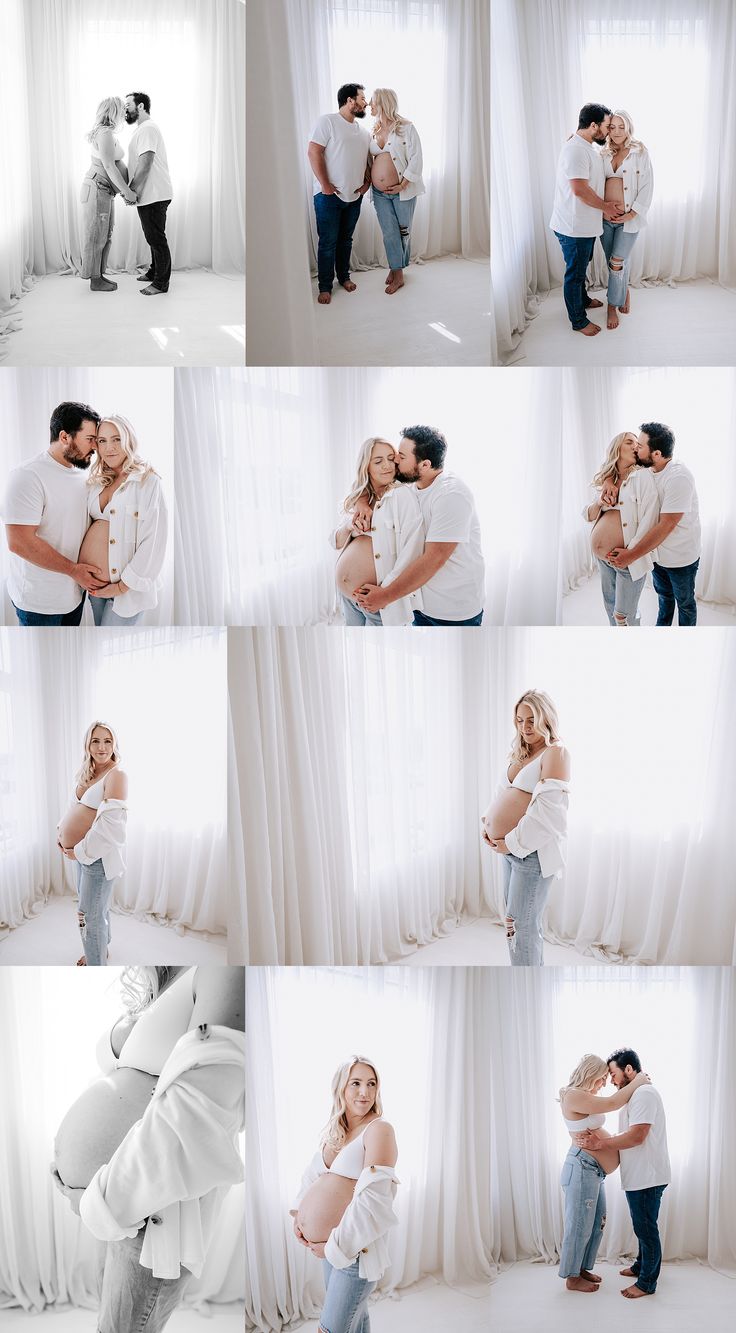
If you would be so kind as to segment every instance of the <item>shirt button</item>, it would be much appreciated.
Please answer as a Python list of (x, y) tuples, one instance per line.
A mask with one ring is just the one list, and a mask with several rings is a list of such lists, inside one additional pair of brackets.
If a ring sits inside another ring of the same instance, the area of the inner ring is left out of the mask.
[(111, 569), (111, 574), (115, 574), (117, 573), (117, 569), (116, 568), (112, 568), (114, 569)]
[(136, 519), (139, 515), (138, 511), (134, 511), (133, 517), (134, 516)]
[(116, 511), (115, 510), (113, 507), (111, 510), (110, 508), (110, 514), (113, 515), (114, 515)]
[(367, 1250), (369, 1249), (365, 1248), (363, 1249), (362, 1249), (361, 1253), (365, 1254), (369, 1251)]
[(110, 540), (109, 544), (116, 544), (116, 539), (114, 538), (110, 538)]
[(380, 553), (378, 552), (376, 552), (374, 557), (376, 560), (380, 559)]

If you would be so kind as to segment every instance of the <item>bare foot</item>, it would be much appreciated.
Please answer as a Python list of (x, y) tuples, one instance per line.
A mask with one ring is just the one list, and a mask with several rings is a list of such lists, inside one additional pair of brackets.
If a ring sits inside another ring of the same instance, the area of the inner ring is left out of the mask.
[(77, 961), (76, 966), (78, 967), (87, 965), (86, 957), (83, 954)]
[(628, 1267), (619, 1271), (621, 1276), (633, 1277), (637, 1276), (631, 1267)]
[(619, 321), (617, 312), (615, 307), (609, 304), (607, 311), (607, 329), (614, 329), (619, 326)]
[(580, 1273), (581, 1277), (596, 1284), (600, 1284), (602, 1280), (600, 1276), (583, 1269)]
[(624, 314), (628, 314), (630, 310), (630, 289), (627, 287), (626, 297), (624, 305), (619, 308), (620, 313)]
[(349, 280), (340, 284), (346, 291), (351, 292), (356, 290), (357, 285), (351, 280)]
[(318, 303), (325, 305), (331, 303), (331, 292), (320, 292), (318, 296)]
[(629, 1299), (637, 1299), (654, 1293), (646, 1293), (635, 1284), (620, 1291), (623, 1296)]
[(595, 1292), (598, 1290), (598, 1284), (587, 1280), (582, 1275), (577, 1277), (567, 1277), (566, 1284), (567, 1289), (572, 1291)]
[(404, 286), (403, 276), (400, 270), (390, 283), (386, 285), (385, 290), (386, 294), (393, 294)]
[(585, 303), (585, 309), (594, 308), (602, 308), (603, 304), (601, 300), (590, 298), (588, 298)]
[(594, 336), (600, 332), (600, 327), (596, 324), (590, 322), (579, 330), (573, 330), (583, 334), (586, 336)]

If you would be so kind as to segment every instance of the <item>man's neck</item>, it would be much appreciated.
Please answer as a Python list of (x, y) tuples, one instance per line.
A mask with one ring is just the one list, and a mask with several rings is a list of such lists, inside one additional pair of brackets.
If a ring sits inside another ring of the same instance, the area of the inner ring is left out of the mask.
[(139, 126), (149, 120), (151, 119), (150, 114), (144, 111), (139, 113), (137, 124)]
[(655, 472), (659, 473), (665, 469), (668, 464), (672, 461), (670, 457), (665, 459), (660, 459), (659, 463), (653, 461), (653, 467)]
[(48, 453), (52, 459), (66, 468), (70, 468), (73, 466), (64, 456), (63, 450), (64, 448), (60, 441), (55, 441), (49, 446)]
[(585, 140), (588, 144), (592, 145), (594, 137), (594, 132), (590, 129), (577, 129), (577, 135)]
[(431, 473), (424, 474), (417, 480), (416, 484), (418, 489), (427, 489), (441, 473), (443, 469), (437, 469), (430, 472)]
[(350, 123), (353, 123), (355, 119), (354, 113), (347, 109), (348, 108), (344, 106), (338, 110), (341, 117)]

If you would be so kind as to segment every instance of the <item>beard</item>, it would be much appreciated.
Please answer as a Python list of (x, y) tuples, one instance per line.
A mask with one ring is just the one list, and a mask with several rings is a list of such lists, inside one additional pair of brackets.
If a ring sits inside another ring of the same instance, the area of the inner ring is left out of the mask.
[(65, 460), (73, 466), (81, 470), (86, 470), (90, 467), (92, 459), (92, 452), (83, 458), (70, 448), (63, 452)]
[(647, 458), (641, 458), (637, 456), (637, 461), (638, 465), (644, 467), (649, 468), (653, 466), (653, 464), (651, 456)]
[(402, 473), (400, 469), (397, 469), (397, 474), (396, 478), (397, 482), (402, 483), (410, 484), (418, 481), (420, 474), (417, 466), (415, 465), (413, 473), (407, 474)]
[(366, 114), (366, 109), (360, 110), (355, 109), (354, 113), (354, 118), (360, 119), (365, 118)]
[(128, 124), (132, 124), (137, 122), (139, 115), (137, 108), (133, 111), (131, 111), (126, 109), (125, 114), (125, 119)]
[(598, 136), (594, 138), (593, 142), (600, 146), (605, 145), (606, 141), (606, 135), (601, 135), (603, 136)]

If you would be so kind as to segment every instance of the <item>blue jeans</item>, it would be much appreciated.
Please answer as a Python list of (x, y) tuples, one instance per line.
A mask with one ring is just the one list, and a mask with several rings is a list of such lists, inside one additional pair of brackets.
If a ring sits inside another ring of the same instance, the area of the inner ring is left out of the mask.
[(94, 620), (96, 626), (118, 625), (123, 626), (131, 626), (137, 623), (143, 613), (140, 612), (131, 617), (123, 617), (116, 613), (114, 609), (115, 598), (101, 598), (90, 595), (90, 599)]
[(561, 247), (566, 266), (563, 287), (563, 293), (568, 315), (574, 331), (585, 327), (589, 322), (586, 312), (587, 291), (586, 286), (586, 272), (593, 255), (596, 237), (571, 237), (555, 232)]
[(363, 610), (351, 599), (340, 593), (342, 615), (346, 626), (371, 626), (382, 627), (382, 621), (380, 612), (372, 613)]
[[(613, 224), (604, 219), (601, 241), (609, 268), (607, 298), (608, 304), (615, 307), (623, 306), (629, 281), (630, 255), (638, 236), (637, 232), (626, 233), (623, 223)], [(624, 261), (620, 270), (611, 269), (612, 256)]]
[[(609, 622), (613, 626), (623, 624), (627, 626), (640, 626), (638, 607), (641, 593), (646, 579), (646, 574), (637, 580), (633, 579), (628, 569), (618, 569), (598, 558), (604, 603)], [(617, 621), (616, 616), (624, 618)]]
[(430, 617), (421, 611), (415, 610), (413, 613), (413, 624), (416, 626), (477, 626), (481, 625), (483, 617), (483, 610), (470, 619), (457, 621), (453, 620), (446, 620)]
[(605, 1192), (605, 1172), (593, 1156), (584, 1150), (573, 1146), (569, 1150), (562, 1168), (560, 1181), (565, 1197), (565, 1209), (564, 1230), (559, 1269), (559, 1276), (563, 1278), (579, 1276), (582, 1270), (592, 1271), (601, 1241), (606, 1217)]
[(108, 908), (115, 882), (106, 879), (102, 859), (98, 859), (90, 865), (77, 864), (78, 908), (80, 919), (80, 930), (87, 966), (107, 966), (107, 949), (112, 938)]
[(417, 197), (405, 201), (401, 199), (401, 195), (389, 195), (372, 186), (372, 198), (383, 237), (389, 269), (396, 271), (408, 266), (410, 261), (410, 231)]
[(507, 927), (507, 940), (511, 966), (543, 966), (543, 952), (542, 916), (553, 877), (542, 877), (538, 853), (534, 851), (522, 859), (508, 852), (504, 856), (505, 905), (506, 917), (514, 923)]
[(20, 625), (33, 627), (42, 626), (78, 626), (81, 621), (85, 599), (83, 594), (82, 602), (70, 613), (51, 615), (31, 612), (18, 608), (13, 603), (16, 616)]
[(377, 1283), (359, 1278), (359, 1259), (344, 1269), (334, 1269), (325, 1258), (323, 1265), (326, 1294), (320, 1318), (320, 1327), (327, 1333), (369, 1333), (370, 1321), (367, 1309), (368, 1299)]
[(653, 584), (659, 600), (657, 626), (668, 626), (672, 624), (676, 605), (678, 613), (678, 625), (683, 626), (695, 626), (697, 622), (697, 605), (695, 595), (695, 582), (700, 558), (690, 565), (677, 568), (667, 568), (655, 563), (653, 571)]
[(318, 286), (320, 292), (331, 292), (335, 275), (340, 284), (350, 281), (350, 263), (353, 234), (358, 221), (363, 196), (359, 196), (354, 202), (346, 203), (336, 195), (327, 196), (320, 192), (314, 195), (314, 203), (318, 235)]
[(625, 1191), (634, 1230), (638, 1240), (638, 1255), (631, 1267), (636, 1277), (636, 1285), (642, 1290), (650, 1294), (655, 1291), (661, 1267), (662, 1253), (658, 1225), (658, 1217), (662, 1195), (666, 1186), (662, 1185), (634, 1191)]
[(98, 1321), (98, 1333), (138, 1333), (141, 1329), (148, 1333), (160, 1333), (179, 1304), (185, 1289), (191, 1280), (191, 1273), (182, 1266), (179, 1278), (171, 1279), (154, 1278), (151, 1270), (144, 1267), (139, 1262), (145, 1231), (145, 1226), (133, 1237), (107, 1243)]

